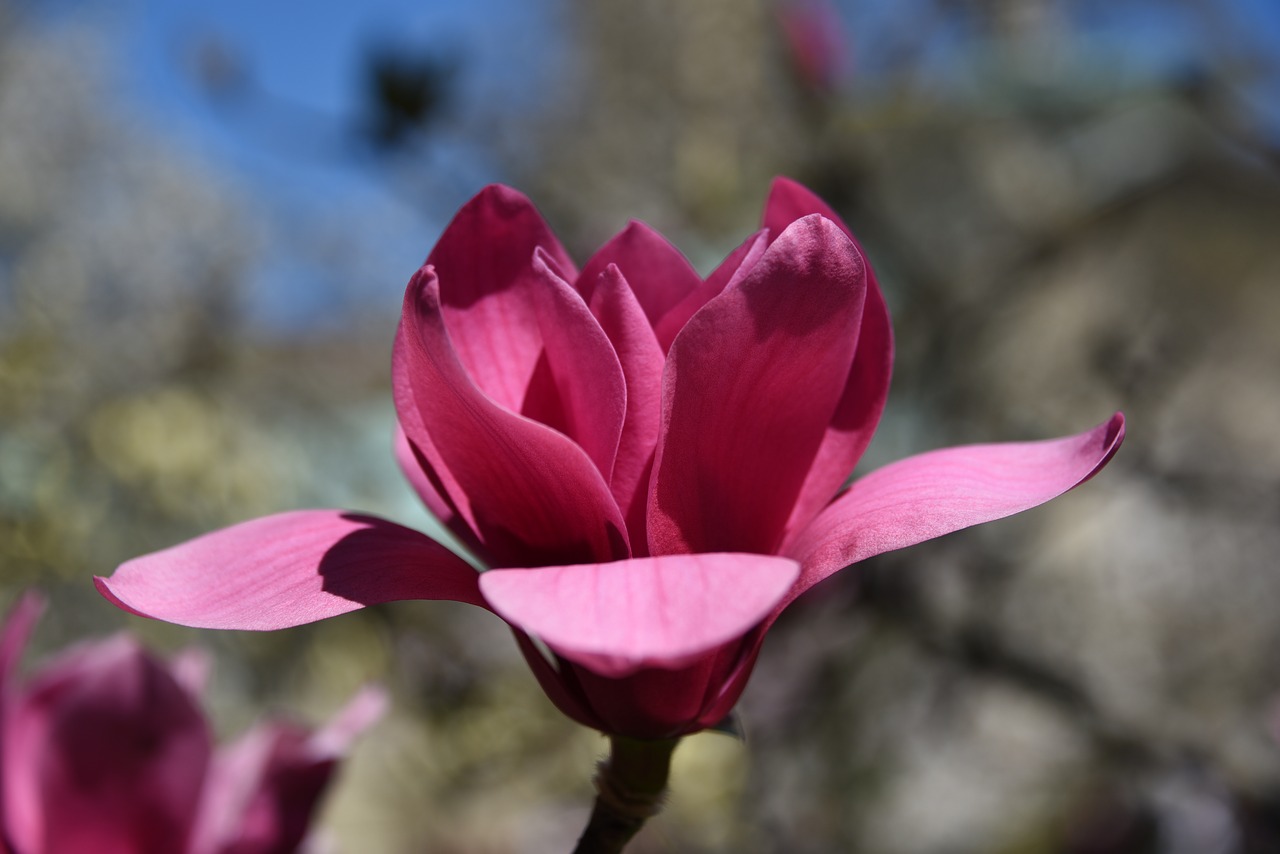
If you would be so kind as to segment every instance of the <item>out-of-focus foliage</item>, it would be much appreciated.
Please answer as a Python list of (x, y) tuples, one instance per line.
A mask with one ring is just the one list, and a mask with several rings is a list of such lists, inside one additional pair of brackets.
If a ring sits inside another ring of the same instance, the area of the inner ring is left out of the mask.
[[(749, 743), (698, 735), (677, 750), (673, 801), (634, 845), (637, 851), (1085, 854), (1275, 851), (1280, 845), (1280, 755), (1273, 730), (1280, 687), (1280, 525), (1280, 155), (1248, 107), (1277, 63), (1232, 3), (836, 2), (850, 45), (850, 77), (829, 88), (807, 87), (766, 0), (603, 4), (567, 1), (546, 5), (562, 36), (561, 78), (535, 111), (460, 101), (413, 133), (469, 142), (469, 168), (528, 191), (579, 256), (635, 216), (665, 231), (705, 270), (751, 227), (770, 176), (789, 173), (829, 198), (863, 240), (891, 300), (899, 352), (889, 412), (865, 467), (940, 445), (982, 438), (1025, 439), (1070, 433), (1124, 408), (1131, 430), (1117, 461), (1085, 488), (1033, 513), (874, 560), (814, 591), (774, 630), (743, 704)], [(387, 364), (396, 306), (339, 294), (343, 320), (269, 335), (246, 319), (257, 272), (278, 262), (280, 225), (262, 195), (136, 122), (116, 95), (104, 36), (72, 28), (30, 28), (18, 20), (0, 35), (0, 598), (34, 582), (53, 589), (46, 645), (127, 622), (88, 591), (87, 575), (217, 525), (288, 507), (341, 505), (415, 518), (390, 460)], [(328, 815), (349, 851), (565, 851), (585, 820), (595, 739), (555, 716), (497, 621), (459, 605), (404, 603), (269, 637), (197, 633), (126, 621), (161, 644), (195, 640), (218, 655), (217, 717), (232, 729), (270, 703), (319, 719), (366, 677), (390, 681), (396, 710), (357, 753)], [(450, 160), (393, 151), (384, 166), (389, 192), (451, 185)], [(1145, 60), (1169, 19), (1189, 21), (1203, 37), (1185, 62)], [(339, 272), (355, 265), (326, 229), (288, 241)], [(432, 195), (431, 219), (478, 188), (466, 186), (449, 202)]]

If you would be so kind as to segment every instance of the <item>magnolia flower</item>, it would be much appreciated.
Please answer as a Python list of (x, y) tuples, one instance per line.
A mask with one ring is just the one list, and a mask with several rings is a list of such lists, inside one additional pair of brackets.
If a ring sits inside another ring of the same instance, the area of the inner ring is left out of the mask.
[(41, 608), (41, 601), (30, 595), (21, 600), (0, 631), (0, 852), (7, 854), (286, 854), (301, 849), (317, 802), (351, 740), (381, 715), (385, 696), (375, 688), (362, 691), (324, 729), (313, 733), (289, 723), (261, 723), (227, 749), (214, 751), (210, 729), (197, 701), (204, 665), (192, 654), (167, 664), (154, 658), (126, 634), (74, 647), (41, 668), (23, 685), (14, 676), (14, 668)]
[(449, 599), (484, 607), (506, 621), (547, 696), (569, 717), (610, 734), (649, 739), (671, 738), (716, 725), (730, 712), (748, 679), (767, 629), (788, 603), (832, 573), (860, 560), (1036, 506), (1087, 480), (1109, 460), (1124, 436), (1121, 414), (1080, 435), (1043, 442), (951, 448), (899, 461), (841, 488), (871, 439), (887, 396), (893, 349), (888, 313), (877, 282), (851, 233), (822, 201), (798, 184), (781, 179), (774, 183), (759, 230), (704, 280), (662, 236), (638, 222), (625, 227), (578, 270), (528, 199), (504, 186), (487, 187), (459, 212), (408, 287), (392, 360), (400, 464), (425, 503), (483, 562), (483, 572), (425, 535), (374, 517), (333, 510), (296, 511), (249, 521), (131, 561), (97, 584), (103, 594), (127, 611), (193, 626), (277, 630), (393, 599)]

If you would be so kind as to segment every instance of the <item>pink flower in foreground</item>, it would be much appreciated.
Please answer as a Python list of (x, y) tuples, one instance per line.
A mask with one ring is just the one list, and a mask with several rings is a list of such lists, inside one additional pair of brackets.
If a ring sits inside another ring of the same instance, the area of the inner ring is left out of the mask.
[(874, 276), (848, 230), (822, 201), (794, 182), (777, 180), (765, 209), (763, 226), (704, 280), (663, 237), (634, 222), (600, 249), (579, 272), (527, 198), (506, 187), (487, 187), (459, 212), (408, 287), (392, 360), (401, 465), (426, 504), (491, 568), (482, 573), (422, 534), (379, 519), (335, 510), (298, 511), (250, 521), (126, 563), (98, 586), (110, 600), (135, 613), (200, 627), (276, 630), (395, 599), (451, 599), (487, 608), (507, 621), (543, 689), (565, 715), (607, 733), (646, 738), (678, 736), (717, 724), (730, 711), (745, 686), (766, 631), (783, 608), (815, 584), (850, 563), (1039, 505), (1088, 479), (1108, 461), (1123, 439), (1122, 415), (1077, 436), (1042, 442), (953, 448), (908, 458), (841, 488), (869, 442), (885, 403), (892, 359), (890, 320)]
[(300, 849), (317, 803), (349, 742), (382, 713), (383, 692), (365, 688), (327, 727), (315, 733), (284, 723), (260, 724), (227, 749), (214, 752), (210, 730), (196, 699), (204, 666), (190, 655), (169, 665), (157, 660), (126, 635), (73, 647), (43, 667), (21, 686), (14, 677), (16, 662), (42, 607), (36, 596), (26, 596), (0, 630), (0, 851), (9, 854), (286, 854)]

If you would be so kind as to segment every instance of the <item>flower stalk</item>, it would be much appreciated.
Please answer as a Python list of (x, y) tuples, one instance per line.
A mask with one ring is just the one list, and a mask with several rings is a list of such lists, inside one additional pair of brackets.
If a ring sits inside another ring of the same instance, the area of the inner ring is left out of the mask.
[(594, 781), (597, 795), (590, 819), (575, 849), (573, 854), (615, 854), (622, 851), (649, 818), (660, 812), (666, 795), (671, 756), (680, 739), (648, 740), (611, 736), (611, 755), (599, 763)]

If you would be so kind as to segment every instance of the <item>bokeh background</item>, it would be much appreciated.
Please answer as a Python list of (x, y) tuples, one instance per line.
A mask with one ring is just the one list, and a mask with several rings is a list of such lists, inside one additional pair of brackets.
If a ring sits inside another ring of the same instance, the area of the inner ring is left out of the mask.
[(404, 602), (273, 635), (197, 632), (127, 617), (98, 598), (88, 580), (130, 557), (250, 516), (305, 506), (344, 506), (429, 526), (392, 462), (389, 353), (403, 286), (455, 209), (486, 182), (505, 181), (530, 194), (579, 260), (633, 216), (660, 228), (705, 272), (754, 228), (772, 175), (802, 179), (846, 216), (878, 269), (894, 317), (899, 353), (887, 415), (862, 469), (945, 444), (1062, 436), (1126, 410), (1130, 437), (1111, 467), (1084, 488), (1034, 512), (866, 562), (812, 591), (774, 629), (741, 707), (748, 741), (704, 733), (679, 747), (670, 805), (633, 846), (637, 852), (863, 852), (874, 854), (1228, 854), (1280, 850), (1280, 7), (1271, 0), (709, 0), (300, 3), (0, 0), (0, 606), (34, 585), (53, 599), (27, 663), (75, 640), (129, 628), (161, 652), (199, 645), (217, 660), (210, 702), (219, 729), (232, 735), (269, 710), (317, 722), (367, 679), (392, 688), (394, 711), (362, 741), (323, 812), (326, 833), (349, 853), (568, 851), (585, 821), (601, 738), (560, 718), (536, 687), (500, 621), (460, 604)]

